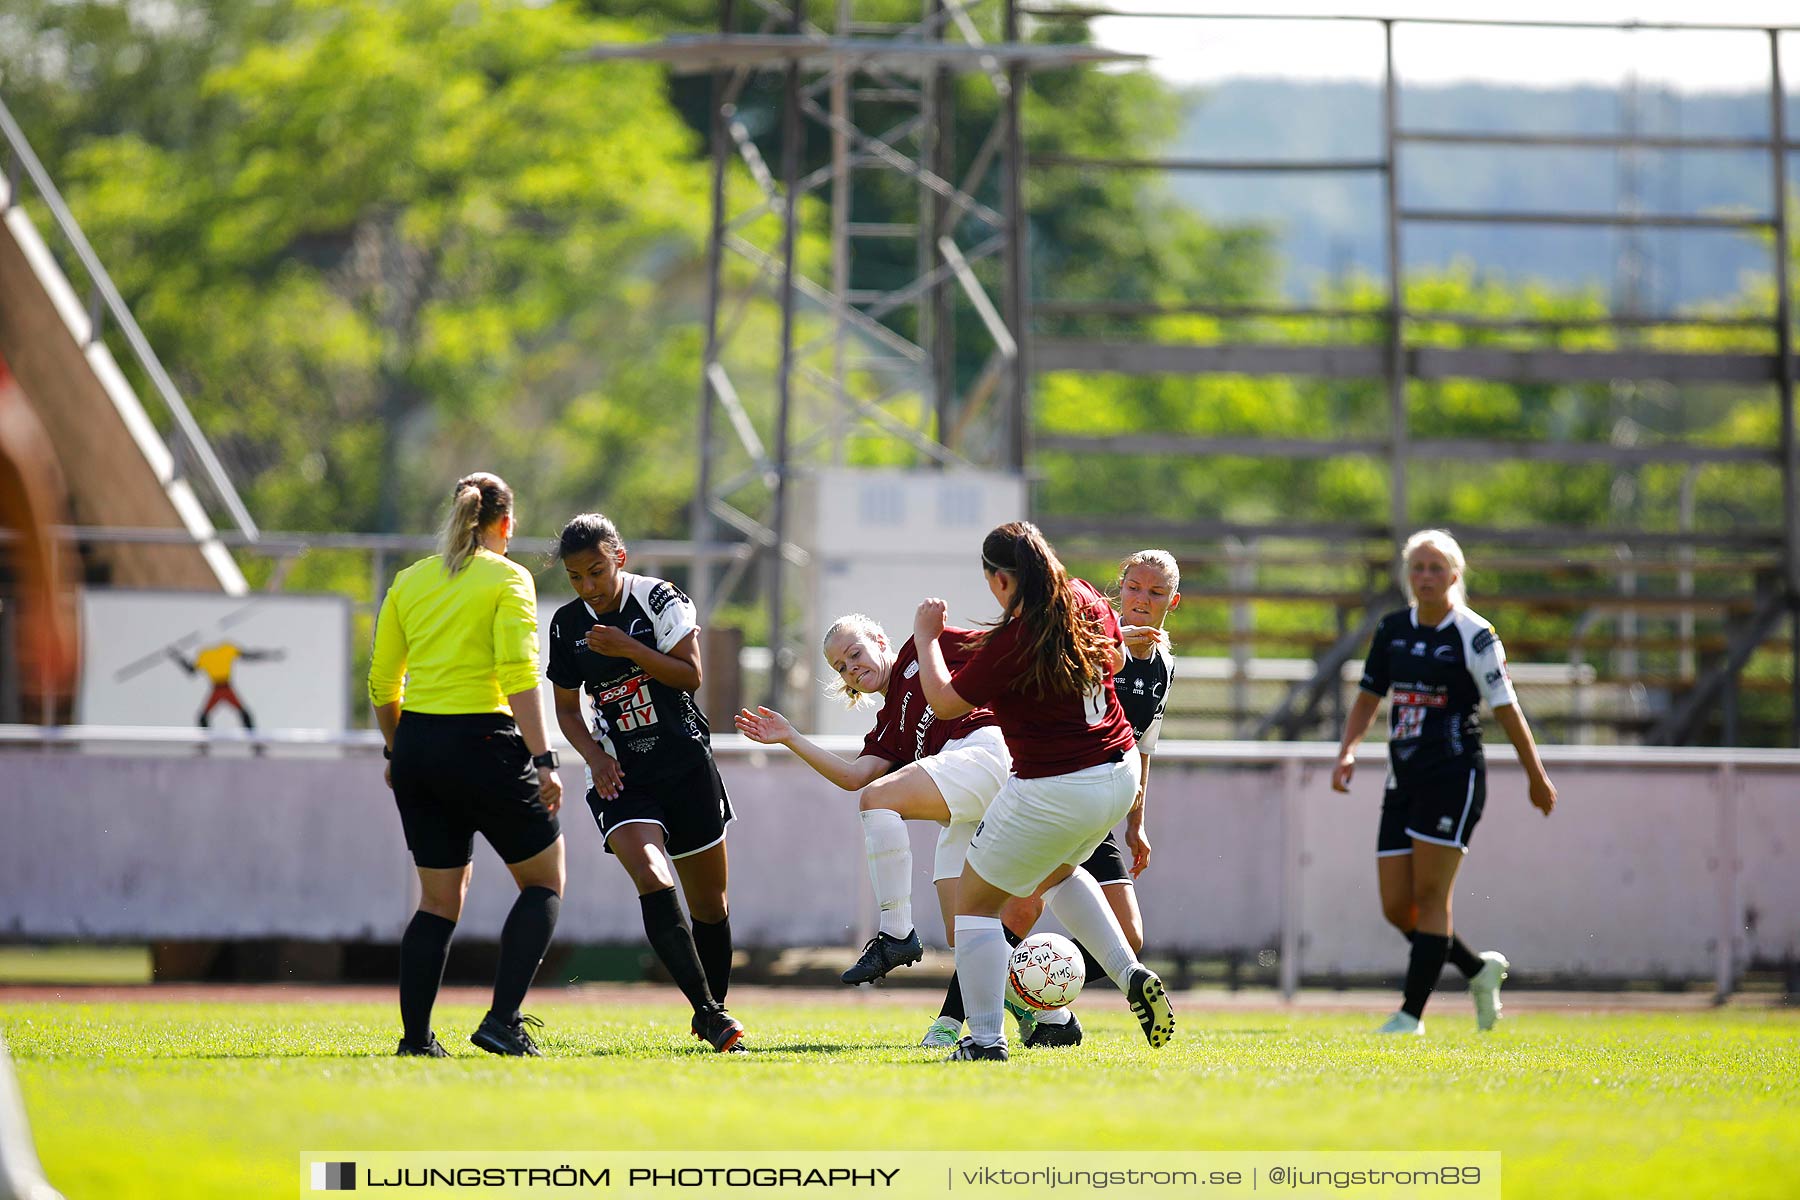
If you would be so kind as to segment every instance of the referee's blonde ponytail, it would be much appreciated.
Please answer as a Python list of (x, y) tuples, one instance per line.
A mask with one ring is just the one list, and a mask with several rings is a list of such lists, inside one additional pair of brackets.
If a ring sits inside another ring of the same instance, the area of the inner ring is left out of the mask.
[(451, 508), (439, 534), (438, 547), (447, 575), (456, 576), (479, 548), (481, 530), (512, 513), (513, 496), (510, 487), (499, 476), (486, 472), (476, 472), (458, 481), (454, 488)]

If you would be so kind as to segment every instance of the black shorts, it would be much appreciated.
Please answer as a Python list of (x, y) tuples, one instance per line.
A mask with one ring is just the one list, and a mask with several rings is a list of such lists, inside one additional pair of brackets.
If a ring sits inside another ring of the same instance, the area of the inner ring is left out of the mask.
[(394, 794), (408, 846), (419, 868), (458, 868), (472, 861), (474, 833), (480, 832), (504, 861), (514, 865), (551, 847), (560, 834), (559, 820), (542, 805), (535, 766), (511, 716), (503, 713), (429, 714), (403, 712), (395, 736), (391, 769)]
[(1133, 884), (1127, 860), (1113, 833), (1109, 832), (1082, 866), (1102, 885)]
[(1486, 785), (1484, 765), (1457, 765), (1402, 781), (1391, 775), (1381, 811), (1377, 849), (1378, 857), (1410, 853), (1415, 840), (1467, 850), (1471, 835), (1483, 812)]
[(734, 818), (728, 795), (711, 754), (684, 773), (636, 786), (628, 773), (620, 795), (604, 802), (591, 787), (585, 796), (607, 844), (606, 851), (611, 854), (610, 837), (615, 829), (635, 822), (655, 824), (663, 829), (665, 849), (674, 860), (704, 851), (724, 840), (726, 827)]

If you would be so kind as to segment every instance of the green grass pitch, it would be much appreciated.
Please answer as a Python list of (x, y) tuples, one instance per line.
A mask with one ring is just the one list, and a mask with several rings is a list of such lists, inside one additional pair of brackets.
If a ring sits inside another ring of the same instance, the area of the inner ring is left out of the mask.
[(933, 998), (920, 991), (916, 1007), (793, 1001), (768, 990), (737, 999), (754, 1054), (713, 1056), (687, 1036), (685, 1011), (652, 991), (625, 1005), (544, 991), (528, 1007), (544, 1019), (545, 1060), (496, 1060), (464, 1041), (481, 1014), (472, 1006), (440, 1007), (436, 1027), (455, 1057), (447, 1062), (391, 1058), (397, 1023), (391, 1003), (36, 1002), (7, 1004), (0, 1013), (47, 1173), (71, 1200), (169, 1195), (152, 1180), (180, 1177), (183, 1197), (292, 1196), (302, 1150), (589, 1150), (610, 1148), (805, 1149), (1137, 1148), (1241, 1150), (1461, 1149), (1501, 1151), (1508, 1197), (1789, 1197), (1800, 1195), (1800, 1018), (1791, 1010), (1661, 1013), (1517, 1012), (1489, 1037), (1447, 1012), (1424, 1039), (1375, 1039), (1367, 1013), (1180, 1009), (1177, 1041), (1160, 1054), (1147, 1049), (1123, 1005), (1110, 996), (1083, 1004), (1090, 1039), (1077, 1050), (1018, 1051), (1009, 1065), (951, 1064), (912, 1044), (930, 1018)]

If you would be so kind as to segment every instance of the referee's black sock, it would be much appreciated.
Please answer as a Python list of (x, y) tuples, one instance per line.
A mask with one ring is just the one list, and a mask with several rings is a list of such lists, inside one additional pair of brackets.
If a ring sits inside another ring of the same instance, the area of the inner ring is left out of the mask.
[(1414, 931), (1411, 938), (1412, 947), (1406, 978), (1402, 1011), (1416, 1018), (1420, 1018), (1444, 966), (1451, 939), (1447, 936)]
[(671, 887), (639, 896), (647, 936), (651, 947), (695, 1010), (711, 1006), (716, 1002), (710, 991), (691, 929), (677, 899), (675, 889)]
[(501, 934), (492, 1013), (506, 1022), (517, 1021), (519, 1009), (550, 944), (560, 909), (560, 896), (550, 889), (534, 886), (522, 889), (505, 922)]
[[(1467, 978), (1472, 978), (1483, 969), (1484, 963), (1458, 935), (1452, 934), (1447, 955), (1447, 963), (1454, 966)], [(1415, 933), (1409, 932), (1406, 936), (1411, 940)]]
[(692, 919), (692, 936), (712, 998), (720, 1004), (724, 1003), (729, 984), (733, 950), (729, 914), (718, 922), (712, 923)]
[(403, 935), (400, 950), (399, 999), (405, 1039), (415, 1046), (424, 1046), (432, 1037), (431, 1016), (446, 964), (449, 946), (457, 922), (421, 910), (416, 912)]

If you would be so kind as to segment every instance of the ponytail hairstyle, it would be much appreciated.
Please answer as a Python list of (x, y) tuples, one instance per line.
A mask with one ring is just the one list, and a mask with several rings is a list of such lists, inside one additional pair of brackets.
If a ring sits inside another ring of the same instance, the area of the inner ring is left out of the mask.
[[(832, 640), (842, 634), (865, 636), (885, 649), (891, 647), (891, 643), (883, 627), (871, 617), (860, 613), (852, 613), (840, 617), (827, 628), (821, 642), (821, 653), (827, 653)], [(826, 684), (825, 691), (828, 696), (843, 699), (849, 709), (854, 710), (873, 703), (872, 697), (848, 685), (834, 671), (833, 678)]]
[(498, 475), (486, 472), (476, 472), (461, 478), (454, 487), (451, 509), (439, 533), (438, 547), (447, 576), (456, 576), (480, 547), (480, 531), (512, 513), (513, 491)]
[[(1440, 529), (1427, 529), (1416, 532), (1407, 539), (1402, 550), (1402, 564), (1409, 564), (1414, 552), (1426, 545), (1436, 549), (1443, 555), (1457, 576), (1456, 582), (1449, 587), (1446, 594), (1451, 606), (1467, 607), (1466, 566), (1464, 552), (1455, 538), (1447, 531)], [(1416, 603), (1407, 573), (1402, 571), (1403, 584), (1409, 603)]]
[[(1040, 699), (1082, 695), (1101, 686), (1112, 671), (1116, 643), (1107, 633), (1101, 621), (1090, 614), (1074, 592), (1066, 570), (1036, 525), (1028, 522), (1010, 522), (990, 531), (982, 545), (983, 570), (1012, 574), (1017, 586), (1011, 603), (1002, 617), (1002, 624), (1016, 620), (1022, 627), (1021, 653), (1024, 661), (1017, 674), (1024, 691)], [(984, 644), (995, 633), (991, 630), (981, 638)]]
[(625, 548), (625, 543), (610, 519), (599, 513), (584, 513), (571, 518), (562, 529), (552, 557), (560, 562), (572, 554), (592, 550), (614, 553)]

